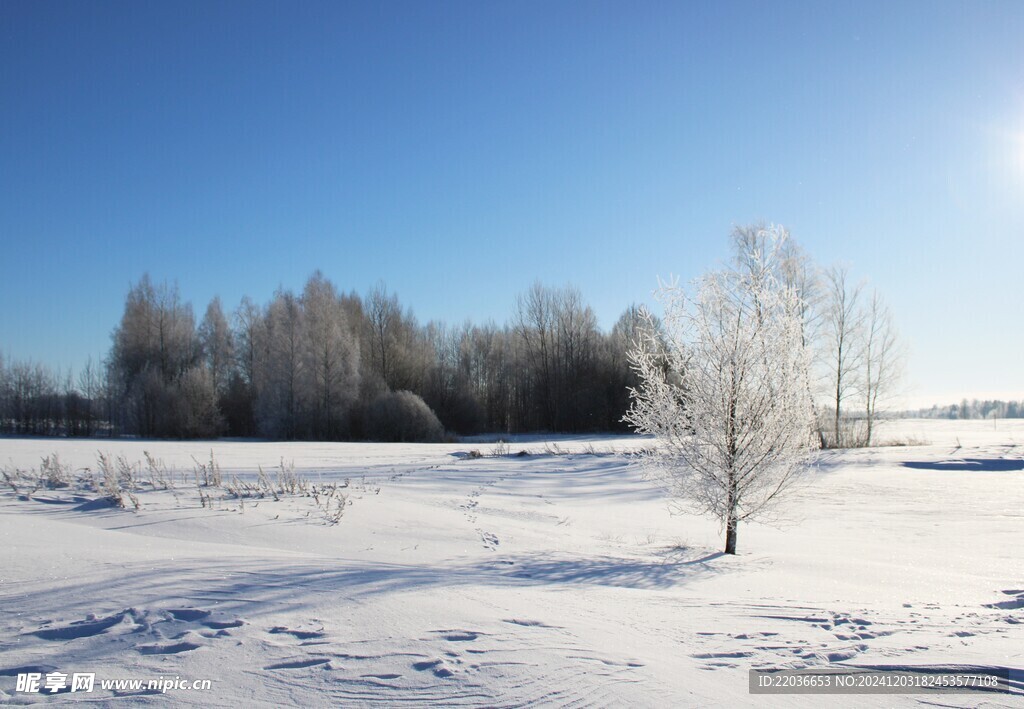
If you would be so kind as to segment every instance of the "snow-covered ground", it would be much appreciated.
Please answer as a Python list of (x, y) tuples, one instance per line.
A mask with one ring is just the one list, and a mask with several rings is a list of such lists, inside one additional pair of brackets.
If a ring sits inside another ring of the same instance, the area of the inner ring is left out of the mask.
[[(139, 463), (139, 511), (110, 508), (85, 489), (38, 490), (28, 499), (0, 492), (0, 701), (27, 704), (52, 700), (46, 694), (16, 693), (15, 677), (28, 672), (96, 673), (96, 690), (61, 693), (59, 698), (129, 705), (164, 702), (219, 706), (475, 705), (796, 706), (1021, 705), (1020, 694), (837, 696), (748, 694), (749, 668), (946, 665), (1015, 668), (1024, 666), (1024, 424), (1016, 422), (905, 421), (887, 425), (881, 437), (924, 444), (827, 453), (772, 526), (742, 525), (737, 557), (724, 557), (715, 521), (669, 515), (662, 493), (643, 480), (627, 452), (652, 444), (634, 437), (565, 437), (440, 445), (0, 440), (0, 467), (27, 470), (55, 451), (72, 469), (96, 471), (96, 449)], [(213, 680), (211, 691), (172, 689), (165, 694), (99, 688), (100, 679), (154, 679)], [(224, 488), (257, 487), (260, 465), (271, 488), (286, 486), (291, 461), (306, 491), (238, 500)], [(212, 454), (222, 470), (223, 487), (198, 488), (193, 468)], [(152, 489), (143, 451), (163, 461), (168, 489)], [(336, 525), (337, 499), (348, 500)]]

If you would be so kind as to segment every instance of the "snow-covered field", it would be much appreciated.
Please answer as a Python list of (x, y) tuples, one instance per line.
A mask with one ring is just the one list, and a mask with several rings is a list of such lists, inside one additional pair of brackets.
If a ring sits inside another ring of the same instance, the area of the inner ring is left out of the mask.
[[(219, 706), (475, 705), (793, 706), (1020, 706), (1024, 660), (1024, 423), (908, 421), (887, 425), (881, 436), (924, 444), (827, 453), (772, 526), (742, 525), (737, 557), (724, 557), (715, 521), (669, 515), (663, 495), (644, 480), (626, 452), (651, 444), (633, 437), (569, 437), (439, 445), (0, 440), (0, 467), (27, 470), (55, 451), (72, 469), (96, 471), (96, 449), (139, 463), (138, 512), (96, 504), (99, 493), (71, 488), (37, 491), (27, 499), (0, 492), (0, 701), (21, 704), (53, 701), (46, 693), (18, 693), (14, 681), (18, 673), (96, 673), (96, 690), (56, 697), (128, 705), (167, 702)], [(748, 694), (748, 669), (832, 666), (880, 667), (932, 665), (1013, 668), (1018, 694), (838, 696)], [(100, 679), (212, 679), (210, 690), (103, 690)], [(257, 487), (259, 465), (273, 489), (289, 486), (277, 467), (283, 458), (305, 482), (304, 491), (238, 500), (223, 488)], [(206, 463), (212, 452), (222, 472), (222, 488), (197, 488), (194, 459)], [(150, 485), (143, 450), (164, 462), (168, 490)]]

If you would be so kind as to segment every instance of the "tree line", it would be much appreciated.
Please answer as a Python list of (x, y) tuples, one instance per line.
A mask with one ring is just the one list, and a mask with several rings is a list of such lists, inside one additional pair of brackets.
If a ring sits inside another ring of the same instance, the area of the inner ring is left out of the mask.
[[(264, 304), (245, 296), (231, 311), (214, 297), (199, 320), (175, 284), (156, 283), (147, 275), (130, 285), (109, 352), (99, 365), (90, 361), (78, 375), (54, 373), (42, 365), (0, 360), (0, 432), (23, 435), (127, 435), (188, 438), (225, 436), (320, 440), (435, 440), (449, 433), (629, 431), (623, 419), (638, 379), (628, 357), (631, 347), (648, 327), (637, 306), (629, 306), (606, 332), (576, 287), (534, 284), (515, 299), (511, 317), (503, 324), (421, 322), (382, 281), (364, 295), (343, 291), (317, 270), (299, 292), (281, 288)], [(802, 342), (813, 362), (810, 385), (821, 446), (870, 445), (879, 415), (897, 386), (902, 360), (892, 317), (880, 295), (852, 279), (845, 267), (820, 268), (794, 240), (787, 237), (777, 267), (779, 281), (798, 294)], [(730, 239), (732, 269), (754, 269), (751, 254), (765, 253), (765, 226), (736, 227)]]
[(18, 435), (51, 435), (90, 436), (110, 432), (101, 389), (104, 381), (100, 368), (90, 360), (77, 377), (70, 371), (62, 375), (39, 363), (6, 360), (0, 352), (0, 433)]
[(308, 280), (300, 293), (281, 289), (262, 305), (245, 296), (231, 313), (214, 297), (197, 324), (191, 303), (183, 300), (176, 285), (154, 282), (147, 274), (130, 286), (120, 322), (112, 333), (112, 346), (101, 367), (89, 363), (78, 377), (56, 375), (40, 364), (0, 361), (0, 431), (24, 435), (129, 435), (185, 438), (227, 436), (320, 440), (438, 440), (444, 433), (626, 431), (621, 419), (628, 407), (628, 387), (635, 382), (626, 357), (639, 322), (638, 307), (628, 307), (609, 332), (600, 330), (595, 315), (575, 286), (552, 287), (537, 283), (517, 298), (509, 323), (453, 326), (434, 321), (423, 324), (380, 282), (364, 296), (342, 292), (318, 270)]

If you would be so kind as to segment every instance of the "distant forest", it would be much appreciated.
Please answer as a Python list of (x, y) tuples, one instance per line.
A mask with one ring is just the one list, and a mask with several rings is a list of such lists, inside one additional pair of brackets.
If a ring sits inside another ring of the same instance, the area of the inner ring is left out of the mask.
[(963, 399), (960, 404), (953, 404), (945, 406), (934, 406), (904, 413), (903, 415), (920, 418), (943, 419), (977, 419), (1000, 418), (1024, 418), (1024, 401), (981, 400), (975, 399), (971, 400)]
[(600, 331), (595, 315), (575, 287), (552, 288), (538, 283), (516, 299), (513, 315), (505, 325), (422, 323), (381, 282), (364, 297), (342, 293), (319, 271), (310, 276), (301, 293), (277, 291), (268, 303), (258, 304), (247, 297), (229, 314), (215, 297), (197, 324), (191, 304), (182, 300), (176, 285), (154, 284), (147, 275), (129, 288), (121, 320), (112, 333), (112, 349), (101, 364), (90, 362), (80, 373), (60, 375), (39, 364), (0, 360), (0, 433), (23, 435), (127, 435), (180, 438), (230, 436), (317, 440), (437, 440), (445, 433), (626, 431), (621, 419), (629, 406), (628, 387), (635, 383), (626, 355), (641, 320), (637, 307), (628, 307), (608, 333)]

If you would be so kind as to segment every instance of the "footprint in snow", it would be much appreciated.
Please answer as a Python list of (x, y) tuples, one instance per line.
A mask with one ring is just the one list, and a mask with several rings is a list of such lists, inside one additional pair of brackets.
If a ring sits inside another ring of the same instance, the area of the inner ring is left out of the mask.
[(432, 633), (441, 635), (443, 639), (452, 642), (469, 642), (477, 640), (482, 633), (474, 631), (449, 629), (450, 630), (441, 630), (431, 631)]
[[(66, 641), (95, 636), (99, 635), (123, 623), (132, 632), (137, 632), (149, 629), (148, 613), (134, 608), (128, 608), (109, 616), (101, 618), (94, 614), (88, 614), (84, 620), (76, 621), (64, 626), (55, 627), (44, 627), (28, 633), (45, 640)], [(54, 621), (46, 620), (41, 625), (48, 626)]]
[(552, 628), (556, 628), (559, 626), (552, 626), (538, 620), (516, 619), (505, 619), (503, 622), (520, 626), (527, 627)]
[(452, 677), (454, 673), (443, 665), (442, 659), (435, 659), (433, 660), (423, 661), (412, 663), (411, 667), (415, 670), (419, 672), (431, 671), (436, 676), (442, 678)]
[(750, 657), (755, 653), (742, 651), (736, 651), (735, 652), (703, 653), (692, 655), (695, 659), (738, 659)]
[(267, 631), (271, 634), (286, 634), (300, 640), (323, 638), (325, 634), (320, 631), (308, 631), (293, 629), (283, 626), (276, 626)]
[(79, 621), (63, 627), (49, 628), (35, 631), (30, 633), (44, 640), (67, 641), (87, 637), (92, 637), (98, 635), (119, 624), (125, 620), (125, 614), (121, 613), (103, 619)]
[(205, 637), (222, 637), (231, 635), (226, 630), (240, 627), (246, 624), (244, 620), (220, 614), (216, 614), (212, 611), (199, 608), (173, 608), (146, 615), (152, 615), (159, 616), (152, 621), (156, 623), (162, 622), (183, 623), (218, 632), (212, 634), (200, 631)]
[(191, 642), (182, 642), (168, 645), (146, 645), (137, 647), (138, 652), (145, 655), (161, 655), (178, 654), (195, 650), (201, 647), (199, 644)]
[(330, 660), (327, 658), (311, 658), (311, 659), (287, 661), (274, 664), (264, 667), (264, 670), (295, 669), (302, 669), (329, 664)]
[(8, 676), (13, 677), (21, 674), (36, 673), (44, 675), (57, 670), (56, 666), (46, 665), (28, 665), (9, 668), (0, 668), (0, 676)]

